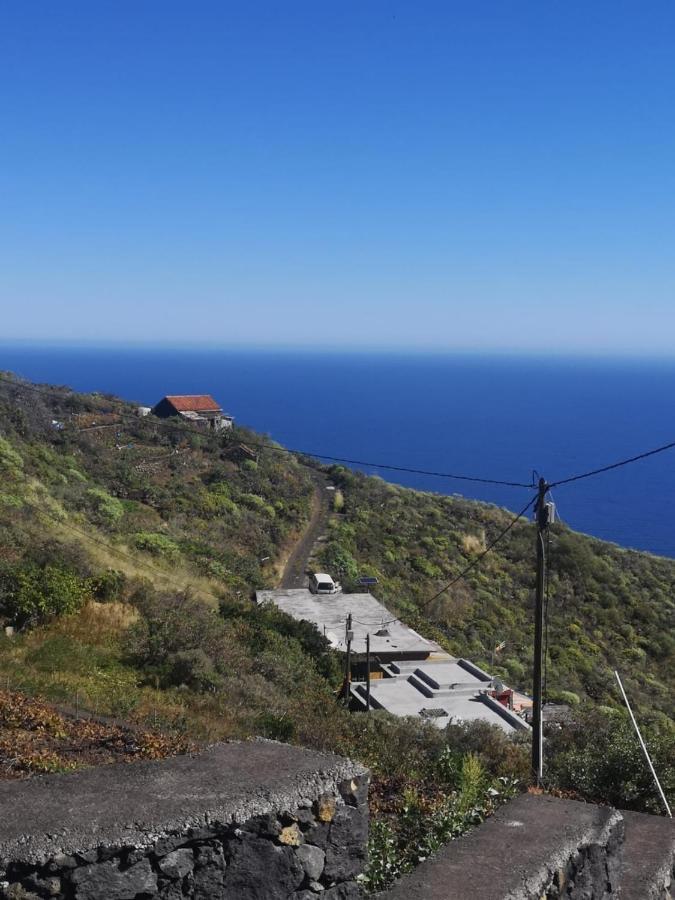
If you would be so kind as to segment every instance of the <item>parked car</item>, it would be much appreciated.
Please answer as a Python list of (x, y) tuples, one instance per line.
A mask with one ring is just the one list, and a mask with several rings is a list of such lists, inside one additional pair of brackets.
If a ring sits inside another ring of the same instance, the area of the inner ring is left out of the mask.
[(340, 591), (341, 587), (340, 584), (334, 581), (331, 576), (325, 573), (315, 573), (310, 576), (309, 583), (309, 589), (312, 593), (319, 594), (334, 594)]

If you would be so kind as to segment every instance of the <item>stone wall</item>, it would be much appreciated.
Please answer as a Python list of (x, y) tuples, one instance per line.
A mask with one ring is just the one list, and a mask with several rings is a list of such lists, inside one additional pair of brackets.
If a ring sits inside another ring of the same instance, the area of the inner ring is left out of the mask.
[(435, 857), (404, 878), (386, 895), (389, 900), (452, 900), (532, 900), (566, 898), (570, 900), (604, 900), (617, 896), (620, 866), (619, 850), (623, 840), (623, 819), (615, 809), (542, 796), (523, 795), (501, 809), (474, 832), (450, 843)]
[(219, 900), (318, 900), (353, 900), (361, 895), (356, 880), (365, 863), (368, 823), (366, 771), (336, 756), (309, 752), (270, 742), (217, 745), (201, 755), (149, 763), (105, 767), (76, 774), (38, 778), (25, 782), (0, 785), (0, 805), (11, 814), (0, 822), (0, 874), (3, 898), (22, 900), (53, 897), (74, 900)]
[[(357, 878), (366, 863), (368, 772), (348, 760), (267, 741), (215, 745), (203, 753), (156, 762), (125, 764), (0, 784), (0, 899), (5, 900), (183, 900), (356, 900), (360, 895)], [(675, 852), (675, 825), (672, 820), (535, 795), (523, 795), (504, 807), (472, 833), (452, 842), (385, 893), (387, 900), (577, 900), (670, 900)]]
[(675, 828), (671, 819), (620, 812), (612, 808), (536, 795), (525, 794), (504, 807), (475, 831), (448, 844), (434, 857), (400, 880), (384, 897), (391, 900), (561, 900), (670, 900), (670, 887), (675, 855)]

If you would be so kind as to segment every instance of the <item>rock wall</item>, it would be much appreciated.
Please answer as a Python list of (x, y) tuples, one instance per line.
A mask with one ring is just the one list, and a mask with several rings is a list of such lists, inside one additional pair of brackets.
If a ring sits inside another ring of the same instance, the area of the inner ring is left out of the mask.
[(617, 895), (620, 866), (619, 850), (623, 840), (623, 819), (615, 809), (542, 796), (523, 795), (501, 809), (474, 832), (450, 843), (433, 858), (402, 879), (387, 895), (388, 900), (466, 900), (532, 900), (562, 898), (569, 900), (603, 900)]
[(670, 818), (619, 812), (613, 808), (528, 794), (519, 797), (500, 810), (475, 831), (448, 844), (433, 858), (423, 863), (382, 896), (388, 900), (564, 900), (670, 900), (671, 875), (675, 858), (675, 826)]
[(356, 880), (365, 865), (368, 823), (366, 771), (334, 756), (308, 752), (269, 742), (218, 745), (204, 754), (154, 763), (107, 767), (71, 775), (46, 777), (0, 786), (0, 803), (24, 801), (23, 812), (15, 808), (9, 823), (0, 820), (0, 873), (3, 899), (33, 900), (52, 897), (73, 900), (220, 900), (325, 900), (353, 900), (361, 895)]
[[(5, 900), (183, 900), (354, 900), (361, 895), (357, 878), (365, 866), (368, 828), (368, 771), (344, 759), (271, 742), (218, 744), (201, 754), (156, 762), (120, 765), (0, 784), (0, 899)], [(672, 820), (543, 796), (523, 795), (504, 807), (472, 833), (453, 841), (383, 895), (389, 900), (607, 900), (669, 900), (675, 856), (675, 825)]]

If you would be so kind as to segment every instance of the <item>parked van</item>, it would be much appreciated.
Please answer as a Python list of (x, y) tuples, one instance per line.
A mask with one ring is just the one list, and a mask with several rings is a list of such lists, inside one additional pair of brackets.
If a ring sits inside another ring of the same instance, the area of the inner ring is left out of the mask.
[(340, 584), (335, 582), (330, 575), (323, 573), (315, 573), (310, 576), (309, 583), (309, 588), (312, 593), (319, 594), (336, 594), (340, 589)]

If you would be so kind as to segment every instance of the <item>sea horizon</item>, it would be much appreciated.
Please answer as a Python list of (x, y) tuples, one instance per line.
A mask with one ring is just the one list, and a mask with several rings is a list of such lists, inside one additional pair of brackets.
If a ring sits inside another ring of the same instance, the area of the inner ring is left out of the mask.
[(585, 362), (604, 364), (675, 365), (675, 353), (656, 353), (644, 350), (598, 350), (591, 352), (584, 348), (574, 348), (535, 350), (527, 347), (519, 348), (461, 347), (436, 345), (412, 347), (400, 345), (346, 345), (328, 343), (304, 344), (251, 342), (231, 343), (216, 341), (149, 341), (145, 339), (112, 339), (108, 340), (11, 338), (0, 340), (0, 351), (18, 349), (43, 349), (79, 351), (105, 350), (158, 352), (253, 353), (316, 355), (369, 356), (399, 356), (403, 358), (459, 358), (508, 360), (513, 361), (524, 360)]

